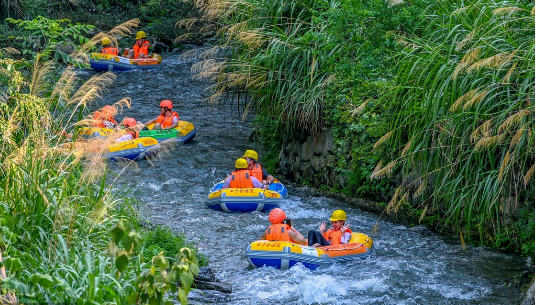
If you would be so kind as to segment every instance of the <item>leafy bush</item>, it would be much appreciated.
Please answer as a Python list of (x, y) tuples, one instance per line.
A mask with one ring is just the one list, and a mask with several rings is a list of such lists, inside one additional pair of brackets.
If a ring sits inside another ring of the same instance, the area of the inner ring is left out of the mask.
[[(143, 250), (143, 256), (148, 257), (154, 256), (163, 251), (167, 255), (173, 255), (179, 252), (181, 248), (187, 247), (195, 249), (195, 246), (186, 242), (184, 235), (175, 233), (168, 227), (157, 226), (154, 230), (147, 231), (143, 234), (145, 242)], [(204, 266), (208, 265), (208, 261), (205, 255), (197, 253), (197, 255), (200, 266)], [(169, 261), (173, 262), (172, 257)]]
[(69, 19), (51, 20), (40, 16), (32, 20), (24, 20), (8, 18), (6, 20), (16, 25), (25, 30), (22, 36), (13, 37), (14, 41), (18, 41), (23, 54), (27, 54), (34, 58), (39, 54), (41, 60), (46, 60), (52, 57), (56, 60), (62, 60), (65, 62), (76, 63), (70, 59), (69, 54), (75, 51), (79, 46), (88, 42), (87, 34), (92, 31), (93, 26), (81, 24), (72, 24)]

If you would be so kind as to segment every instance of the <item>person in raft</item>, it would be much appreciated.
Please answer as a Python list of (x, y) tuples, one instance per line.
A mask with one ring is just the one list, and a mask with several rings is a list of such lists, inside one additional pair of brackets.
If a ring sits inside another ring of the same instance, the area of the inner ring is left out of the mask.
[(258, 159), (258, 153), (253, 150), (246, 150), (243, 156), (248, 162), (248, 167), (253, 177), (257, 178), (261, 183), (270, 185), (274, 182), (275, 178), (271, 175), (262, 167), (260, 163), (257, 163)]
[(308, 232), (308, 245), (314, 247), (334, 245), (347, 244), (351, 238), (352, 232), (350, 229), (350, 225), (346, 223), (347, 218), (346, 213), (342, 210), (336, 210), (331, 214), (330, 220), (333, 226), (326, 231), (326, 223), (322, 222), (319, 227), (319, 231), (312, 230)]
[(155, 123), (153, 129), (172, 129), (178, 126), (179, 118), (179, 114), (171, 110), (174, 104), (169, 100), (163, 100), (160, 104), (160, 108), (161, 114), (155, 119), (147, 121), (144, 125), (148, 125), (154, 123)]
[(292, 226), (290, 219), (288, 219), (285, 213), (282, 209), (278, 208), (273, 208), (269, 215), (269, 220), (272, 224), (266, 229), (261, 238), (261, 239), (265, 240), (282, 241), (287, 241), (295, 243), (304, 245), (306, 244), (306, 240), (304, 236)]
[(95, 111), (93, 115), (93, 121), (92, 125), (95, 127), (107, 128), (111, 129), (115, 128), (116, 125), (117, 127), (117, 123), (114, 117), (116, 113), (116, 111), (114, 107), (109, 105), (105, 105), (102, 109)]
[(247, 168), (247, 161), (243, 158), (238, 158), (235, 163), (235, 171), (232, 172), (231, 175), (226, 178), (222, 188), (259, 188), (268, 189), (268, 185), (263, 185), (259, 180), (252, 176)]
[(101, 51), (101, 53), (113, 55), (117, 56), (118, 54), (118, 49), (112, 45), (110, 38), (106, 37), (103, 37), (101, 41), (103, 47)]
[(121, 124), (121, 125), (125, 127), (125, 133), (114, 141), (117, 143), (133, 140), (139, 138), (139, 132), (136, 127), (137, 123), (135, 119), (134, 118), (130, 118), (126, 117), (128, 118), (124, 118)]
[(150, 43), (146, 38), (147, 37), (145, 32), (143, 31), (138, 31), (135, 37), (136, 40), (132, 48), (128, 49), (128, 48), (124, 50), (125, 55), (130, 59), (146, 58), (150, 57), (149, 54), (151, 48), (151, 44)]

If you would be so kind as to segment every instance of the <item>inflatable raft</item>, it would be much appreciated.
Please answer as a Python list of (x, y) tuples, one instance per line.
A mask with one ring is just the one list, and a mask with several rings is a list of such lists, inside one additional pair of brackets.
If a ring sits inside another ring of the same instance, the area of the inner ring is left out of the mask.
[(160, 145), (156, 139), (148, 137), (141, 137), (133, 140), (117, 143), (112, 144), (108, 146), (108, 152), (106, 156), (109, 159), (113, 161), (118, 161), (124, 159), (134, 160), (136, 161), (156, 156), (158, 154)]
[(370, 257), (373, 253), (373, 242), (371, 238), (364, 234), (360, 233), (352, 233), (352, 238), (348, 244), (320, 247), (316, 248), (283, 241), (278, 241), (258, 240), (250, 244), (246, 251), (246, 255), (251, 266), (258, 267), (269, 266), (281, 269), (287, 269), (299, 263), (303, 264), (306, 268), (314, 270), (320, 267), (336, 263), (340, 263), (349, 262), (358, 259), (364, 259)]
[(91, 53), (89, 59), (91, 68), (98, 71), (125, 71), (137, 69), (151, 69), (160, 68), (162, 59), (159, 54), (153, 54), (151, 58), (131, 59), (124, 57), (109, 54), (97, 53)]
[(218, 183), (211, 189), (206, 202), (206, 206), (212, 210), (228, 212), (251, 212), (256, 211), (263, 212), (267, 212), (279, 206), (282, 202), (286, 200), (287, 194), (287, 190), (285, 186), (279, 183), (272, 183), (269, 190), (266, 190), (258, 188), (222, 188), (224, 181)]
[[(140, 137), (150, 137), (155, 139), (159, 142), (174, 138), (177, 138), (180, 143), (184, 143), (189, 141), (193, 139), (196, 134), (196, 130), (194, 124), (190, 122), (184, 121), (179, 121), (179, 125), (174, 129), (152, 130), (153, 124), (148, 125), (149, 130), (143, 130), (139, 131)], [(87, 139), (95, 137), (107, 137), (114, 132), (114, 130), (105, 128), (97, 127), (85, 127), (80, 129), (78, 135), (82, 137)]]
[[(173, 137), (177, 137), (180, 143), (185, 143), (191, 140), (195, 137), (196, 133), (196, 129), (193, 123), (186, 121), (179, 120), (178, 126), (173, 129), (153, 130), (154, 124), (147, 125), (148, 130), (144, 130), (140, 131), (140, 136), (144, 135), (148, 136), (153, 137), (159, 140), (159, 141), (168, 139)], [(174, 136), (170, 137), (170, 132), (175, 132)]]

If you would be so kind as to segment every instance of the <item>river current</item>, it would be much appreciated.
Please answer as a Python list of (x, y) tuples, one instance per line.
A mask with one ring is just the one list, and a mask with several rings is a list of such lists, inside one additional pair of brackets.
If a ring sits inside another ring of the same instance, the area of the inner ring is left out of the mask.
[[(306, 187), (295, 187), (288, 185), (289, 197), (282, 207), (293, 221), (293, 225), (305, 236), (310, 229), (316, 229), (321, 221), (327, 221), (333, 209), (342, 209), (346, 211), (353, 231), (369, 234), (377, 222), (378, 231), (373, 235), (375, 255), (365, 260), (336, 265), (312, 271), (300, 266), (285, 270), (264, 267), (256, 269), (249, 268), (245, 253), (248, 245), (259, 238), (269, 224), (266, 213), (231, 214), (213, 211), (205, 207), (205, 200), (212, 185), (223, 179), (234, 168), (234, 161), (248, 149), (253, 149), (260, 153), (261, 164), (263, 152), (259, 144), (248, 141), (254, 128), (249, 119), (243, 122), (241, 109), (235, 103), (207, 104), (202, 101), (207, 95), (208, 82), (193, 79), (190, 70), (193, 60), (181, 60), (177, 54), (164, 54), (162, 68), (158, 70), (121, 72), (100, 101), (93, 105), (94, 109), (130, 96), (133, 108), (126, 108), (115, 118), (119, 121), (127, 115), (143, 122), (158, 116), (160, 100), (171, 99), (181, 119), (194, 123), (198, 133), (193, 141), (173, 148), (162, 160), (136, 162), (137, 166), (126, 168), (114, 186), (114, 191), (134, 197), (141, 215), (152, 223), (167, 226), (198, 245), (199, 251), (207, 256), (218, 279), (232, 285), (233, 291), (227, 304), (468, 304), (519, 304), (520, 296), (515, 288), (503, 283), (528, 267), (525, 261), (518, 257), (479, 247), (469, 247), (464, 252), (459, 241), (436, 234), (421, 226), (410, 228), (353, 207), (348, 203), (329, 198), (312, 196)], [(121, 163), (111, 163), (109, 168), (116, 173), (122, 170)], [(86, 72), (89, 77), (96, 72)]]

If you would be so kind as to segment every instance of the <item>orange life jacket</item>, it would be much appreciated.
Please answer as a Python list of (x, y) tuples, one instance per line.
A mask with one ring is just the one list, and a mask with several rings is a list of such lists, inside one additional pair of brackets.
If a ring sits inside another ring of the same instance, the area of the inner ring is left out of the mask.
[(161, 114), (157, 117), (156, 122), (156, 123), (160, 124), (162, 128), (166, 128), (172, 126), (172, 122), (174, 117), (176, 116), (177, 118), (177, 120), (179, 120), (179, 116), (177, 112), (171, 111), (171, 115), (167, 117), (166, 118), (165, 114)]
[(257, 178), (257, 180), (261, 181), (263, 180), (262, 169), (261, 165), (257, 163), (255, 163), (253, 167), (250, 171), (252, 176), (256, 178)]
[(118, 49), (114, 47), (106, 47), (101, 50), (101, 53), (113, 55), (118, 55)]
[(110, 118), (106, 118), (107, 120), (116, 126), (117, 126), (117, 121), (112, 117), (108, 117)]
[(265, 234), (266, 239), (269, 240), (282, 241), (286, 241), (293, 242), (288, 233), (288, 230), (291, 228), (286, 224), (273, 224), (267, 228)]
[[(324, 233), (324, 236), (327, 241), (331, 242), (331, 245), (337, 245), (341, 244), (342, 232), (339, 228), (339, 230), (335, 230), (332, 228), (329, 229), (329, 230)], [(345, 233), (352, 233), (350, 229), (347, 229)]]
[(151, 45), (149, 41), (145, 40), (140, 44), (137, 43), (136, 42), (132, 48), (134, 51), (134, 58), (139, 58), (141, 52), (142, 54), (142, 51), (145, 55), (149, 55), (149, 49)]
[(248, 170), (240, 170), (236, 171), (231, 172), (230, 188), (253, 188), (253, 183), (250, 177), (250, 171)]
[(127, 129), (126, 134), (131, 134), (135, 140), (136, 139), (139, 138), (139, 131), (134, 129)]

